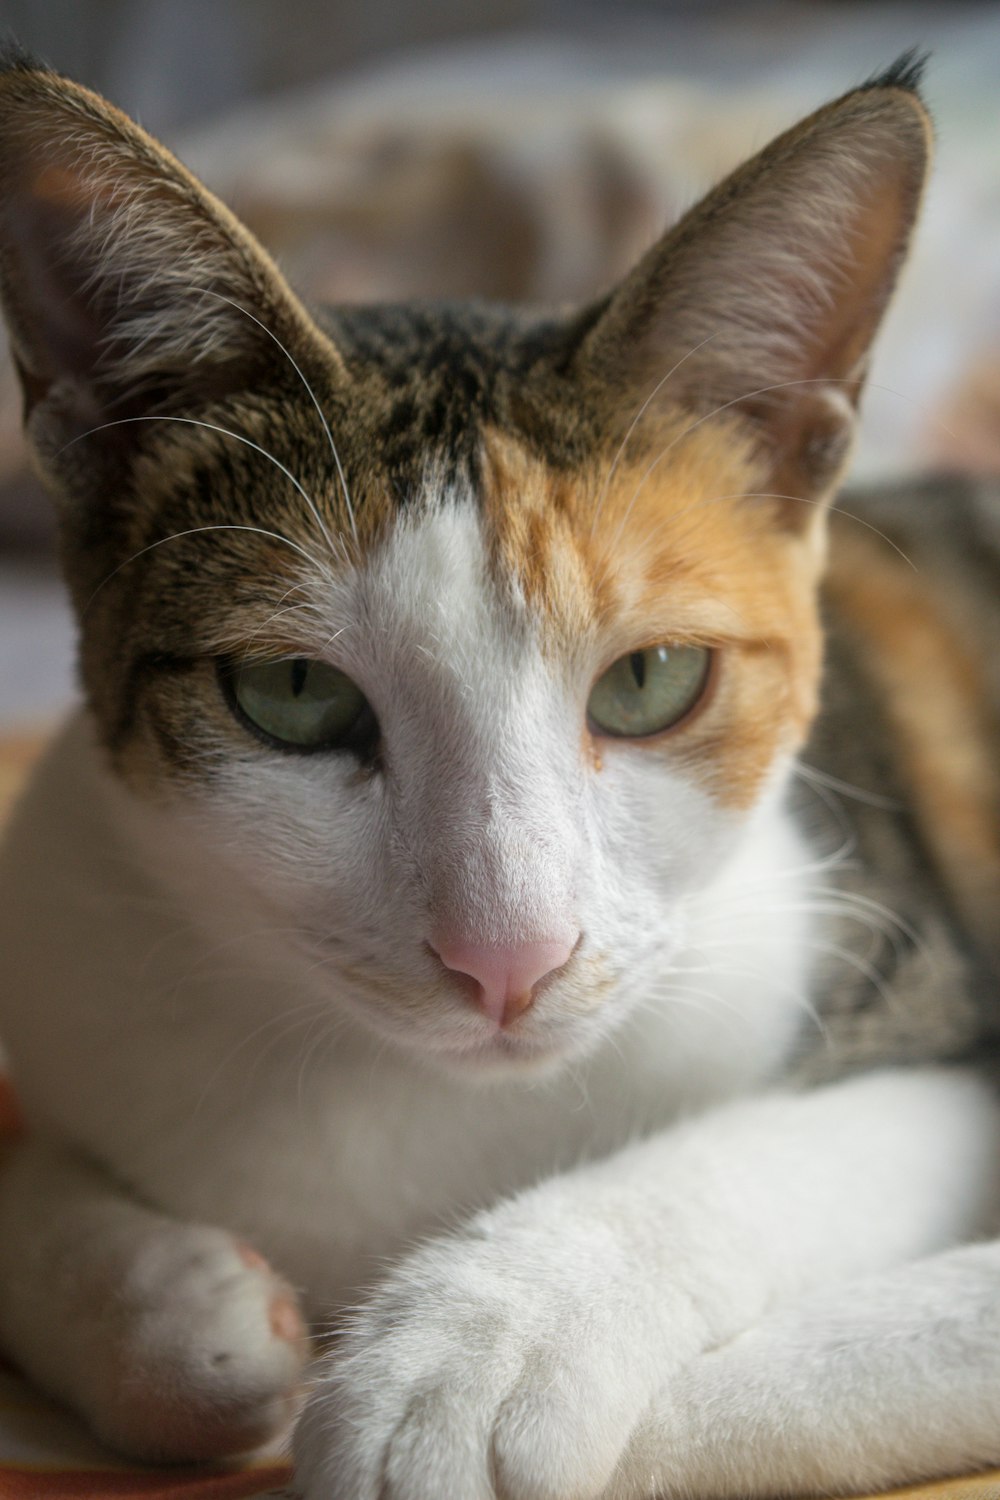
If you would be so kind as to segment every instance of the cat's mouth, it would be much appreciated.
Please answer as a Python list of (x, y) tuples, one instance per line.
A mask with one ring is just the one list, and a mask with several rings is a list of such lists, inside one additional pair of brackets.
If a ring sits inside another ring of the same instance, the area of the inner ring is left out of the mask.
[(515, 1071), (529, 1073), (533, 1076), (555, 1069), (575, 1050), (566, 1038), (515, 1035), (501, 1031), (478, 1042), (435, 1051), (434, 1058), (442, 1066), (453, 1072), (461, 1072), (485, 1078), (492, 1076), (505, 1077)]
[(533, 1074), (548, 1071), (585, 1051), (602, 1027), (594, 1027), (593, 1016), (603, 1005), (612, 982), (609, 976), (583, 993), (576, 987), (571, 998), (554, 985), (538, 985), (535, 1002), (510, 1020), (499, 1022), (470, 1001), (470, 995), (459, 989), (456, 976), (449, 974), (443, 987), (438, 976), (418, 989), (402, 984), (398, 977), (358, 963), (338, 966), (339, 995), (367, 1025), (408, 1053), (456, 1074), (508, 1076), (519, 1069)]
[(536, 1076), (552, 1071), (586, 1051), (594, 1036), (594, 1027), (569, 1023), (539, 1024), (537, 1017), (526, 1017), (512, 1026), (487, 1029), (485, 1025), (444, 1036), (438, 1035), (424, 1053), (449, 1071), (483, 1077), (509, 1077), (514, 1071)]

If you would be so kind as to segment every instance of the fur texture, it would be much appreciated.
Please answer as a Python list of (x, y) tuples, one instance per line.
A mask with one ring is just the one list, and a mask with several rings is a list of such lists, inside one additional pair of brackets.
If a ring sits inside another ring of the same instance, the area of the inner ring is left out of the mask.
[[(723, 183), (598, 304), (568, 316), (471, 306), (332, 309), (310, 317), (248, 234), (166, 153), (101, 99), (20, 59), (0, 79), (0, 277), (25, 394), (27, 430), (59, 508), (66, 571), (80, 617), (85, 708), (54, 747), (22, 805), (2, 857), (3, 1032), (32, 1135), (0, 1182), (0, 1336), (18, 1361), (119, 1445), (152, 1456), (195, 1457), (239, 1447), (282, 1418), (303, 1356), (293, 1285), (311, 1322), (341, 1333), (295, 1440), (308, 1500), (494, 1500), (851, 1488), (997, 1458), (997, 1401), (985, 1395), (954, 1424), (929, 1420), (943, 1398), (933, 1336), (946, 1288), (958, 1287), (957, 1319), (978, 1315), (989, 1254), (951, 1248), (992, 1228), (998, 1183), (996, 1099), (965, 1056), (989, 1031), (998, 850), (974, 814), (996, 798), (989, 691), (968, 628), (849, 531), (831, 576), (834, 648), (811, 788), (848, 776), (876, 794), (847, 869), (848, 846), (788, 794), (820, 697), (825, 512), (847, 454), (869, 346), (894, 283), (919, 202), (930, 134), (912, 59), (820, 110)], [(232, 687), (247, 664), (290, 659), (336, 667), (363, 692), (374, 729), (359, 746), (302, 752), (254, 729)], [(645, 738), (601, 732), (587, 702), (609, 666), (658, 648), (707, 652), (708, 667), (684, 714)], [(558, 950), (556, 964), (495, 1006), (475, 965)], [(911, 698), (922, 669), (963, 732), (958, 756)], [(843, 1368), (879, 1371), (862, 1406), (847, 1374), (827, 1401), (831, 1349), (844, 1337)], [(885, 910), (901, 894), (920, 931)]]

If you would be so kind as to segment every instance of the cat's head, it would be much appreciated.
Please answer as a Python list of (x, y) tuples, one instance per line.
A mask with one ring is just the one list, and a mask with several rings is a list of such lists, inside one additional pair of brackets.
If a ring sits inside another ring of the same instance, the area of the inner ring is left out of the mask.
[(773, 802), (815, 711), (822, 651), (815, 596), (823, 558), (823, 510), (846, 459), (869, 347), (906, 249), (924, 178), (930, 130), (909, 62), (837, 100), (778, 139), (707, 197), (600, 303), (568, 316), (538, 316), (480, 306), (349, 308), (311, 317), (249, 234), (176, 161), (105, 101), (21, 58), (0, 77), (0, 276), (31, 442), (59, 509), (64, 563), (80, 618), (82, 680), (111, 763), (136, 794), (184, 823), (199, 856), (236, 871), (318, 957), (332, 1006), (344, 1005), (400, 1044), (462, 1064), (572, 1055), (661, 986), (682, 935), (684, 907), (744, 845)]

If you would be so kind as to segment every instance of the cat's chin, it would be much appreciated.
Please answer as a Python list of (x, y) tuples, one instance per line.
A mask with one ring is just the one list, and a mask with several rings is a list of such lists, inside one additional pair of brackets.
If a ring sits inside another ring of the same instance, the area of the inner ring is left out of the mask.
[(519, 1077), (532, 1080), (548, 1077), (587, 1050), (586, 1042), (577, 1034), (543, 1038), (532, 1038), (499, 1032), (472, 1045), (465, 1041), (453, 1047), (416, 1048), (426, 1062), (454, 1077), (465, 1077), (486, 1082), (508, 1080)]

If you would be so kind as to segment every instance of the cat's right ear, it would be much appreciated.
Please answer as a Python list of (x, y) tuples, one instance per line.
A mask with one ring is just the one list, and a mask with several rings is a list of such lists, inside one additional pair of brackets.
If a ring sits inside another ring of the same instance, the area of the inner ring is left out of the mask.
[(44, 462), (52, 462), (62, 446), (102, 426), (101, 450), (106, 456), (135, 443), (140, 429), (126, 425), (132, 417), (196, 410), (221, 397), (258, 387), (284, 358), (279, 343), (303, 366), (339, 370), (336, 352), (310, 319), (266, 254), (231, 213), (161, 146), (105, 100), (8, 48), (0, 74), (0, 289), (25, 399), (26, 423)]

